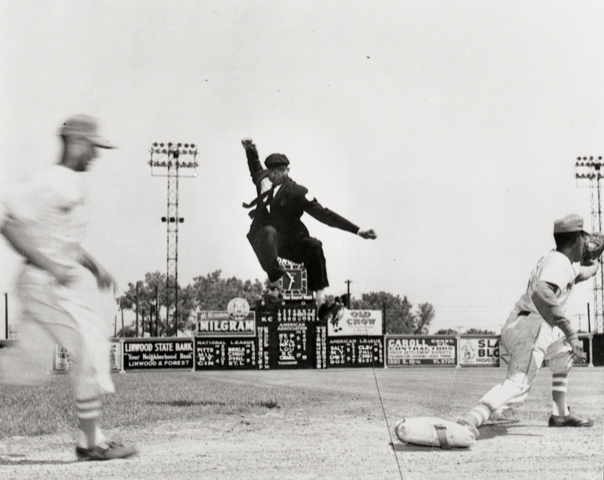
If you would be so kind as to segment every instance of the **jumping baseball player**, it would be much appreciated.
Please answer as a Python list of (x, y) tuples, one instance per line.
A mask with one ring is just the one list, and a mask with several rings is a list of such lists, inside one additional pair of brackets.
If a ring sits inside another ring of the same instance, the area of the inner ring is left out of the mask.
[(60, 131), (64, 148), (58, 164), (39, 171), (25, 184), (19, 187), (5, 200), (6, 218), (1, 230), (8, 241), (24, 258), (25, 262), (18, 279), (17, 288), (22, 305), (17, 345), (12, 348), (4, 349), (0, 355), (0, 382), (21, 385), (37, 385), (47, 379), (46, 371), (50, 353), (55, 344), (65, 347), (71, 356), (70, 378), (80, 430), (75, 452), (78, 460), (105, 460), (128, 457), (138, 453), (134, 446), (125, 446), (106, 440), (99, 427), (102, 395), (115, 392), (110, 374), (108, 333), (105, 322), (87, 305), (81, 300), (73, 287), (74, 280), (83, 266), (93, 274), (100, 289), (116, 288), (115, 280), (81, 245), (87, 226), (87, 196), (82, 172), (86, 172), (96, 156), (97, 148), (115, 148), (97, 134), (97, 125), (93, 118), (81, 114), (66, 120)]
[[(508, 409), (520, 406), (527, 398), (532, 384), (544, 359), (548, 360), (553, 375), (552, 390), (552, 413), (549, 419), (549, 427), (589, 427), (593, 425), (593, 421), (570, 412), (567, 402), (567, 384), (569, 372), (575, 360), (584, 361), (585, 357), (582, 344), (565, 313), (565, 307), (576, 283), (589, 279), (599, 270), (598, 259), (604, 249), (604, 243), (598, 235), (590, 236), (583, 228), (583, 219), (578, 215), (570, 214), (554, 222), (555, 248), (540, 259), (530, 276), (526, 291), (516, 304), (502, 330), (501, 341), (511, 356), (505, 381), (491, 389), (470, 412), (457, 421), (469, 428), (478, 436), (477, 428), (490, 420), (496, 420)], [(595, 243), (586, 245), (590, 239)]]
[(377, 239), (374, 229), (362, 229), (334, 212), (320, 205), (316, 199), (309, 200), (307, 189), (293, 181), (289, 176), (289, 159), (283, 154), (275, 153), (268, 156), (265, 161), (266, 170), (260, 163), (257, 150), (251, 138), (242, 139), (252, 180), (256, 186), (258, 197), (243, 207), (255, 209), (249, 214), (253, 219), (248, 238), (262, 267), (267, 272), (270, 286), (266, 296), (277, 298), (280, 296), (278, 283), (284, 272), (278, 261), (279, 256), (305, 265), (308, 273), (308, 286), (314, 293), (320, 316), (325, 298), (324, 290), (328, 285), (326, 264), (321, 241), (309, 236), (308, 230), (300, 219), (305, 212), (324, 224), (361, 236), (365, 239)]

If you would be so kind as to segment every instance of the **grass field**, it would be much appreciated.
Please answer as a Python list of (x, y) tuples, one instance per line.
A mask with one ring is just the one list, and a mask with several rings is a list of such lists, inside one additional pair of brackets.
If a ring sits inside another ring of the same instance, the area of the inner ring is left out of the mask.
[(198, 373), (134, 373), (114, 376), (117, 394), (107, 398), (102, 419), (103, 427), (113, 436), (138, 443), (142, 453), (136, 459), (98, 464), (74, 464), (72, 440), (76, 425), (67, 376), (57, 374), (47, 386), (32, 389), (4, 387), (0, 390), (0, 478), (250, 478), (312, 478), (497, 479), (512, 478), (549, 479), (602, 479), (604, 404), (604, 368), (576, 368), (570, 376), (569, 395), (573, 411), (595, 418), (597, 426), (587, 429), (548, 429), (551, 373), (542, 370), (526, 403), (506, 423), (481, 429), (481, 437), (471, 449), (451, 451), (401, 445), (396, 439), (392, 448), (390, 436), (395, 423), (405, 416), (455, 416), (471, 408), (490, 387), (504, 378), (504, 371), (495, 368), (453, 369), (404, 368), (379, 370), (357, 369), (254, 371), (221, 371)]

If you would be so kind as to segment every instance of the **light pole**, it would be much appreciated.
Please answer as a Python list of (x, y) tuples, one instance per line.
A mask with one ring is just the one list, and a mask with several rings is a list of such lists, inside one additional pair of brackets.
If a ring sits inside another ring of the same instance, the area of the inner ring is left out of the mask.
[[(167, 197), (167, 215), (161, 219), (167, 226), (167, 265), (166, 288), (166, 321), (168, 322), (171, 307), (173, 306), (174, 324), (174, 335), (177, 336), (178, 328), (178, 225), (184, 222), (184, 218), (178, 216), (179, 195), (178, 190), (180, 177), (193, 178), (197, 176), (196, 169), (198, 165), (196, 158), (198, 151), (195, 144), (168, 143), (154, 142), (150, 150), (151, 157), (148, 163), (151, 167), (151, 176), (164, 176), (168, 178)], [(183, 157), (191, 156), (193, 161), (182, 161)]]
[[(591, 214), (592, 230), (598, 232), (602, 232), (602, 213), (600, 180), (604, 177), (604, 162), (601, 156), (596, 157), (591, 156), (589, 157), (578, 157), (575, 166), (575, 177), (577, 182), (577, 186), (582, 186), (586, 184), (590, 187), (591, 197)], [(594, 295), (594, 310), (595, 332), (598, 333), (604, 332), (604, 273), (601, 267), (594, 277), (593, 289)]]

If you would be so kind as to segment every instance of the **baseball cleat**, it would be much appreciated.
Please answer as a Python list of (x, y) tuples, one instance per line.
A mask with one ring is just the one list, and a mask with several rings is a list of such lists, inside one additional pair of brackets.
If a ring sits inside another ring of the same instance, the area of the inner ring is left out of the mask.
[(594, 421), (590, 419), (578, 417), (570, 412), (567, 416), (561, 416), (551, 415), (549, 419), (548, 426), (551, 427), (590, 427), (594, 425)]
[(115, 442), (107, 442), (106, 447), (96, 446), (92, 448), (88, 449), (81, 447), (76, 447), (76, 456), (79, 461), (102, 461), (115, 459), (132, 457), (138, 454), (138, 449), (134, 446), (125, 446)]
[(454, 420), (457, 424), (464, 426), (470, 430), (476, 439), (477, 438), (478, 438), (480, 434), (478, 429), (471, 423), (467, 420), (461, 417), (459, 417)]

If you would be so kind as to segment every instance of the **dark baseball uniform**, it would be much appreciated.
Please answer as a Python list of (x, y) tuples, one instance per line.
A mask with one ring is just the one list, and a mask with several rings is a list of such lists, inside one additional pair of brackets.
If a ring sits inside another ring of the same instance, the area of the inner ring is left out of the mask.
[[(327, 225), (357, 234), (360, 228), (339, 215), (320, 205), (315, 199), (309, 201), (306, 196), (308, 190), (288, 177), (278, 188), (274, 197), (267, 196), (264, 200), (270, 202), (259, 201), (250, 215), (254, 219), (247, 236), (263, 268), (267, 272), (270, 282), (277, 281), (284, 273), (276, 257), (281, 257), (297, 263), (303, 263), (307, 269), (309, 289), (313, 291), (321, 290), (329, 285), (327, 276), (326, 263), (321, 242), (317, 239), (309, 236), (309, 231), (300, 219), (305, 212)], [(266, 191), (268, 171), (262, 167), (255, 150), (247, 149), (246, 153), (250, 172), (259, 196)]]

